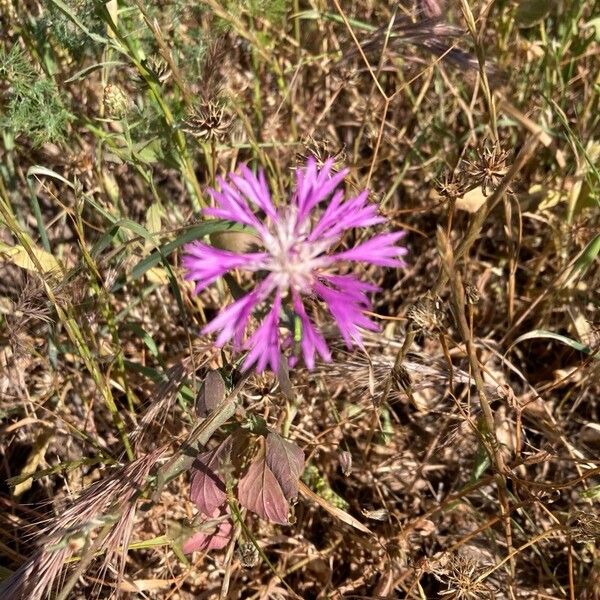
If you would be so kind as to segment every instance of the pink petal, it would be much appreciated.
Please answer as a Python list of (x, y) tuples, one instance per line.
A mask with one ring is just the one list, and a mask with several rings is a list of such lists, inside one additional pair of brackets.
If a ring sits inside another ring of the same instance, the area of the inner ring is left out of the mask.
[(334, 163), (334, 159), (328, 159), (318, 171), (315, 160), (311, 157), (308, 161), (306, 167), (296, 171), (297, 190), (296, 201), (299, 209), (298, 216), (298, 223), (302, 224), (316, 205), (325, 200), (332, 194), (343, 181), (348, 173), (347, 168), (331, 176), (331, 169)]
[(238, 254), (225, 250), (215, 248), (201, 242), (194, 242), (185, 246), (182, 264), (186, 270), (186, 279), (197, 282), (195, 293), (198, 293), (228, 272), (236, 268), (242, 268), (253, 271), (263, 268), (264, 260), (269, 256), (264, 253), (256, 253)]
[(256, 363), (257, 372), (263, 372), (268, 364), (275, 373), (278, 370), (280, 357), (279, 323), (281, 308), (281, 294), (277, 292), (271, 309), (258, 328), (245, 345), (249, 352), (243, 364), (242, 370), (246, 370)]
[(362, 345), (362, 335), (359, 328), (376, 331), (379, 329), (378, 325), (369, 319), (363, 314), (363, 310), (368, 307), (364, 302), (358, 303), (352, 294), (329, 287), (317, 282), (313, 287), (315, 291), (327, 305), (343, 338), (348, 346), (352, 346), (353, 344)]
[(397, 232), (377, 235), (357, 246), (346, 251), (330, 256), (332, 262), (339, 260), (347, 260), (361, 262), (365, 262), (377, 265), (391, 267), (401, 267), (405, 266), (405, 262), (399, 257), (404, 256), (407, 252), (406, 248), (395, 245), (395, 242), (404, 236), (406, 232)]
[(233, 174), (230, 177), (232, 181), (247, 199), (264, 211), (265, 214), (274, 220), (278, 217), (275, 207), (272, 202), (270, 192), (263, 171), (259, 169), (259, 178), (245, 165), (240, 167), (241, 176)]
[(203, 214), (248, 225), (258, 230), (262, 225), (251, 209), (246, 200), (244, 199), (236, 188), (230, 185), (222, 178), (217, 178), (221, 191), (209, 188), (208, 193), (217, 205), (213, 208), (204, 209)]
[(202, 333), (207, 334), (219, 331), (220, 332), (215, 343), (216, 347), (221, 347), (234, 337), (235, 345), (238, 349), (241, 345), (247, 324), (250, 316), (260, 300), (259, 296), (256, 292), (252, 292), (226, 307), (209, 323), (202, 329)]
[(385, 222), (385, 218), (377, 214), (377, 205), (373, 203), (368, 202), (368, 192), (364, 191), (356, 197), (342, 203), (343, 193), (336, 193), (308, 238), (314, 240), (322, 237), (338, 236), (346, 230), (354, 228), (359, 228), (371, 226), (380, 223)]
[(325, 341), (308, 317), (301, 299), (297, 292), (292, 292), (294, 310), (301, 322), (302, 326), (302, 335), (300, 343), (306, 367), (310, 370), (314, 369), (315, 361), (315, 351), (327, 362), (331, 362), (331, 355)]

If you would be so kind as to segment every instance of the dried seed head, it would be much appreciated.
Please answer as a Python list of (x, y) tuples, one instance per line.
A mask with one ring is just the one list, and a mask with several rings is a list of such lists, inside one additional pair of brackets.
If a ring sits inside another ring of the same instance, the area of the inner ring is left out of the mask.
[(209, 100), (198, 105), (190, 112), (184, 124), (183, 130), (191, 135), (201, 142), (222, 142), (230, 131), (233, 120), (231, 116), (227, 111), (223, 103), (217, 101)]
[(143, 62), (143, 66), (146, 68), (153, 79), (160, 84), (166, 83), (172, 77), (172, 72), (167, 62), (159, 55), (152, 55)]
[(372, 520), (381, 521), (388, 521), (390, 514), (387, 509), (381, 508), (383, 509), (370, 510), (362, 509), (361, 512), (365, 517)]
[(260, 557), (259, 552), (255, 545), (251, 542), (247, 542), (238, 546), (237, 551), (238, 556), (241, 564), (244, 568), (251, 568), (257, 565)]
[(326, 160), (333, 158), (336, 165), (344, 162), (346, 158), (346, 154), (345, 147), (337, 144), (325, 138), (316, 138), (311, 135), (307, 135), (302, 140), (302, 149), (296, 155), (297, 164), (304, 164), (310, 157), (314, 158), (319, 166), (322, 166)]
[(465, 283), (464, 287), (465, 291), (465, 297), (467, 304), (473, 305), (477, 305), (480, 300), (480, 293), (477, 287), (470, 283)]
[(433, 298), (429, 295), (425, 295), (407, 309), (406, 316), (419, 331), (430, 334), (441, 329), (444, 323), (446, 315), (441, 299), (437, 296)]
[(573, 540), (581, 543), (592, 542), (600, 540), (600, 522), (596, 514), (588, 513), (582, 511), (578, 511), (573, 514), (569, 520), (569, 524), (571, 531), (571, 535)]
[[(369, 398), (375, 406), (380, 406), (383, 401), (386, 388), (390, 388), (386, 399), (388, 403), (403, 402), (413, 394), (425, 390), (447, 385), (448, 377), (448, 366), (446, 360), (425, 355), (421, 355), (411, 352), (405, 357), (400, 368), (394, 373), (395, 355), (386, 354), (384, 348), (374, 343), (370, 348), (370, 358), (360, 352), (351, 355), (338, 348), (340, 359), (330, 363), (320, 363), (319, 370), (333, 385), (343, 387), (355, 402)], [(452, 370), (454, 381), (471, 385), (472, 380), (466, 372), (456, 368)], [(497, 397), (491, 387), (489, 393), (491, 397)]]
[(51, 589), (55, 586), (72, 554), (79, 549), (82, 536), (89, 540), (98, 529), (109, 528), (107, 535), (101, 539), (98, 550), (104, 557), (100, 572), (106, 572), (109, 563), (115, 563), (118, 582), (122, 581), (127, 557), (127, 553), (122, 550), (129, 545), (138, 499), (147, 482), (148, 474), (165, 451), (165, 446), (140, 457), (116, 470), (110, 475), (86, 488), (75, 501), (63, 509), (58, 516), (49, 521), (38, 539), (39, 547), (22, 565), (0, 584), (0, 598), (26, 598), (30, 600), (40, 600), (46, 597)]
[(481, 186), (483, 192), (486, 196), (494, 191), (507, 173), (507, 164), (508, 152), (502, 151), (498, 144), (491, 145), (485, 142), (476, 152), (476, 159), (473, 161), (465, 161), (465, 167), (463, 170), (463, 176), (468, 179), (477, 186)]
[(446, 174), (443, 179), (436, 182), (437, 191), (441, 197), (448, 201), (454, 201), (465, 194), (467, 190), (464, 180), (460, 175), (450, 175)]
[(394, 365), (391, 372), (392, 381), (396, 387), (398, 391), (403, 391), (407, 393), (410, 393), (412, 389), (412, 381), (411, 376), (409, 372), (404, 366), (400, 365), (398, 366)]
[(472, 559), (462, 556), (452, 556), (445, 566), (436, 568), (434, 566), (433, 574), (439, 581), (448, 587), (439, 593), (439, 597), (455, 600), (481, 600), (487, 598), (491, 599), (495, 597), (495, 592), (490, 584), (484, 580), (479, 580), (479, 578), (485, 570), (484, 566)]
[(103, 100), (105, 113), (108, 118), (117, 119), (117, 120), (122, 119), (128, 114), (131, 108), (131, 101), (128, 95), (119, 85), (113, 84), (108, 84), (104, 89)]
[(441, 16), (444, 8), (444, 4), (443, 0), (419, 0), (418, 4), (419, 8), (427, 18), (437, 18)]
[(339, 459), (339, 463), (343, 474), (347, 477), (351, 474), (353, 462), (351, 453), (347, 451), (340, 451), (338, 459)]

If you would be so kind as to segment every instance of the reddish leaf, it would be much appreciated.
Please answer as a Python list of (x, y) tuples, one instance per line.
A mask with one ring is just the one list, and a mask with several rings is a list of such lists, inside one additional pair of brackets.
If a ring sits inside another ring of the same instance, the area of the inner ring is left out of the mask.
[(230, 435), (218, 446), (212, 450), (198, 455), (192, 466), (192, 478), (190, 492), (190, 497), (202, 514), (207, 515), (212, 515), (214, 511), (226, 502), (226, 487), (223, 478), (218, 474), (218, 470), (231, 452), (232, 444), (232, 439)]
[(289, 507), (287, 500), (277, 479), (266, 463), (264, 454), (252, 462), (245, 475), (240, 480), (238, 486), (238, 499), (241, 505), (262, 517), (275, 523), (287, 524)]
[(298, 481), (304, 469), (304, 454), (301, 448), (291, 441), (287, 440), (275, 433), (270, 431), (266, 438), (266, 463), (279, 483), (285, 497), (289, 500), (295, 499), (298, 494)]
[(209, 415), (214, 408), (222, 402), (225, 397), (226, 390), (224, 381), (218, 370), (212, 370), (208, 372), (197, 396), (196, 403), (196, 413), (198, 417), (203, 418)]
[(231, 539), (232, 529), (232, 523), (230, 519), (226, 519), (219, 521), (215, 521), (219, 517), (225, 514), (216, 509), (212, 514), (212, 518), (205, 518), (200, 525), (201, 530), (196, 533), (185, 542), (183, 546), (183, 552), (188, 553), (196, 551), (209, 550), (213, 549), (216, 550), (224, 548)]

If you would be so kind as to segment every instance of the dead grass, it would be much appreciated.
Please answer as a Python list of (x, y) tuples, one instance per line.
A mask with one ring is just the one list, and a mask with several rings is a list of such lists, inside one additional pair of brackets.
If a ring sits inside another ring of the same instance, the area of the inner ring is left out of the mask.
[[(242, 2), (210, 0), (97, 5), (90, 0), (38, 4), (0, 1), (0, 122), (0, 428), (1, 597), (8, 600), (44, 598), (293, 598), (594, 599), (600, 597), (598, 502), (600, 495), (599, 242), (598, 36), (597, 3), (556, 2), (536, 16), (533, 2), (287, 2)], [(347, 352), (323, 313), (321, 326), (334, 350), (334, 362), (309, 373), (298, 367), (285, 376), (240, 376), (228, 351), (218, 351), (197, 331), (227, 300), (227, 286), (218, 284), (196, 298), (182, 276), (177, 250), (186, 240), (210, 233), (199, 217), (207, 185), (245, 160), (264, 167), (273, 188), (283, 191), (294, 166), (308, 154), (351, 167), (351, 191), (368, 188), (394, 228), (406, 228), (410, 254), (405, 272), (373, 268), (367, 275), (383, 289), (374, 299), (382, 333), (368, 336), (364, 350)], [(290, 526), (274, 525), (243, 511), (232, 542), (223, 550), (184, 556), (181, 545), (195, 528), (185, 457), (190, 443), (222, 441), (224, 415), (237, 424), (256, 416), (303, 447), (310, 468)], [(200, 424), (193, 405), (209, 367), (229, 375), (226, 413)], [(55, 131), (65, 115), (49, 115), (46, 129), (32, 116), (42, 103), (70, 113), (60, 136)], [(35, 92), (30, 72), (51, 85)]]

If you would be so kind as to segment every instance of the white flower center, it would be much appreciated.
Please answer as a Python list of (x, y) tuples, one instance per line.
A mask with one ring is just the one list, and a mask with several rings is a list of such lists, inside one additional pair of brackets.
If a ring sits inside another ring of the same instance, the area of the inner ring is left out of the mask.
[(326, 240), (315, 242), (307, 240), (310, 230), (310, 225), (308, 221), (303, 227), (296, 229), (297, 216), (295, 207), (289, 207), (286, 211), (279, 214), (277, 221), (273, 223), (272, 232), (268, 239), (264, 240), (265, 246), (270, 256), (267, 260), (265, 266), (274, 276), (275, 284), (281, 292), (285, 292), (292, 288), (299, 292), (305, 292), (312, 286), (315, 270), (325, 265), (325, 262), (321, 256), (326, 249), (331, 246), (333, 240)]

